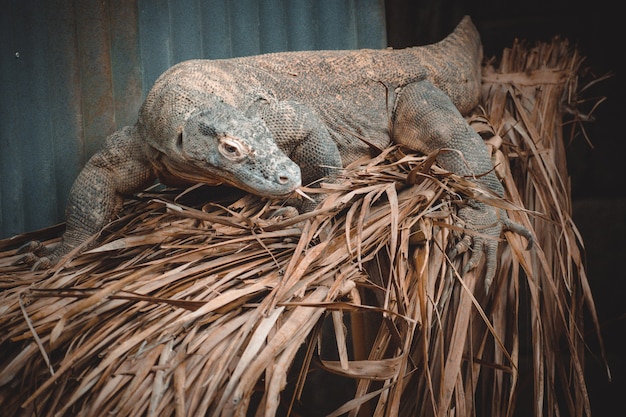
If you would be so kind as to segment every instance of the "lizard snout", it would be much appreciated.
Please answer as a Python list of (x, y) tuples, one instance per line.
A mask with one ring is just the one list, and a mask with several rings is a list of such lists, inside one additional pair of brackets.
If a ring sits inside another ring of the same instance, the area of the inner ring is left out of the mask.
[(289, 160), (282, 163), (276, 164), (274, 174), (274, 180), (280, 187), (284, 191), (292, 192), (297, 188), (301, 186), (301, 174), (300, 167), (294, 162)]

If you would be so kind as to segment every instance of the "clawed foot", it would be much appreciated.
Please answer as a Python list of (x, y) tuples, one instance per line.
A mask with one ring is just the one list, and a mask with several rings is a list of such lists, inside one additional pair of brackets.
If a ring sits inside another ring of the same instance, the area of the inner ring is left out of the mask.
[(47, 269), (51, 266), (53, 262), (49, 256), (50, 252), (47, 247), (38, 241), (31, 241), (18, 248), (17, 254), (25, 254), (12, 264), (15, 265), (26, 265), (31, 266), (32, 271)]
[(285, 219), (289, 219), (298, 216), (299, 212), (297, 208), (292, 206), (285, 206), (273, 211), (268, 219), (278, 221)]
[(497, 249), (503, 231), (512, 231), (526, 238), (528, 251), (533, 246), (533, 237), (529, 230), (523, 226), (510, 220), (505, 210), (501, 209), (479, 202), (473, 202), (459, 210), (459, 216), (468, 229), (475, 230), (476, 234), (465, 234), (461, 240), (449, 251), (448, 256), (451, 260), (469, 250), (472, 252), (468, 261), (464, 266), (462, 271), (463, 275), (477, 266), (481, 260), (484, 252), (486, 257), (485, 261), (486, 269), (484, 280), (485, 291), (488, 292), (496, 272), (497, 264)]

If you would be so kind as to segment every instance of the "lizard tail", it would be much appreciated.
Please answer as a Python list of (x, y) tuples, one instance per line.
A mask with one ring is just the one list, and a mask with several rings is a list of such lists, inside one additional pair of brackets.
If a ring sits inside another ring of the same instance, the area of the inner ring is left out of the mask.
[(445, 38), (441, 41), (437, 43), (438, 47), (451, 52), (470, 54), (474, 62), (482, 60), (482, 46), (479, 32), (473, 23), (470, 16), (465, 15), (453, 31)]
[(443, 86), (443, 90), (450, 96), (461, 113), (465, 114), (478, 104), (480, 92), (483, 52), (480, 34), (469, 16), (465, 16), (451, 33), (441, 41), (424, 47), (427, 55), (427, 62), (431, 63), (434, 69), (431, 76), (436, 85)]

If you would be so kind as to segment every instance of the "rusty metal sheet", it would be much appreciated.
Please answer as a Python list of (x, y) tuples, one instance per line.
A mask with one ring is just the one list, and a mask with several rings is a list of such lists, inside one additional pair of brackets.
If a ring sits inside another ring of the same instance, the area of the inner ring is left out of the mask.
[(386, 47), (384, 4), (382, 0), (117, 0), (0, 0), (0, 88), (2, 92), (0, 109), (0, 238), (49, 226), (64, 220), (65, 202), (71, 186), (81, 167), (115, 128), (134, 123), (143, 98), (158, 76), (172, 64), (191, 58), (224, 58), (288, 50), (380, 48)]

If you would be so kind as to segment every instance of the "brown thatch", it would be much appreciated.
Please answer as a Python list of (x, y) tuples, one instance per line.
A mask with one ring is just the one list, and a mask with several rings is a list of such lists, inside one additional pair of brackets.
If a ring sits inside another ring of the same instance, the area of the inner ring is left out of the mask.
[(476, 185), (433, 166), (433, 156), (417, 156), (393, 146), (375, 158), (359, 161), (347, 169), (341, 181), (308, 192), (324, 192), (327, 198), (315, 212), (279, 221), (266, 218), (275, 207), (261, 199), (232, 190), (198, 187), (182, 192), (154, 188), (128, 202), (120, 218), (101, 233), (102, 244), (85, 254), (67, 259), (49, 272), (31, 272), (12, 264), (19, 256), (14, 248), (32, 237), (57, 241), (59, 228), (0, 241), (0, 347), (0, 409), (8, 415), (67, 416), (113, 414), (117, 416), (285, 415), (466, 416), (512, 416), (520, 393), (532, 389), (533, 415), (591, 415), (584, 376), (583, 315), (589, 313), (598, 329), (595, 310), (582, 259), (582, 242), (572, 221), (561, 124), (566, 109), (575, 110), (582, 59), (565, 41), (557, 40), (530, 48), (519, 43), (505, 53), (498, 68), (485, 66), (483, 108), (469, 120), (491, 145), (510, 202), (491, 201), (509, 209), (511, 218), (529, 227), (537, 237), (535, 248), (526, 252), (524, 239), (509, 233), (499, 251), (500, 267), (487, 295), (481, 281), (483, 265), (462, 277), (457, 273), (466, 259), (447, 260), (446, 250), (458, 235), (454, 214), (461, 196), (475, 195)]

